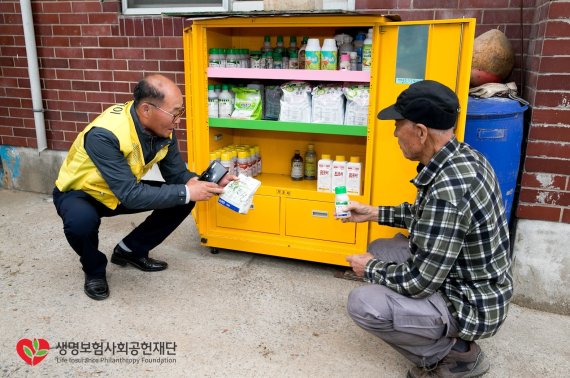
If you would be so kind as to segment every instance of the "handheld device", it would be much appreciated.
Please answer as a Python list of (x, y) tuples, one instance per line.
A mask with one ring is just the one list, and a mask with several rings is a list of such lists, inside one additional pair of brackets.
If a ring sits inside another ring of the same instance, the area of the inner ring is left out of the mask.
[(223, 165), (217, 161), (213, 160), (208, 167), (198, 178), (199, 181), (205, 181), (217, 183), (228, 173), (227, 169)]

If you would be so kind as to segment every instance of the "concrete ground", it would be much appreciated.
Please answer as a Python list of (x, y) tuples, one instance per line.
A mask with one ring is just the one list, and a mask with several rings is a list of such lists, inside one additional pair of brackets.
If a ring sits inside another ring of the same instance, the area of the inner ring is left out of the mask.
[[(108, 299), (100, 302), (89, 299), (83, 292), (83, 275), (77, 257), (67, 243), (50, 197), (46, 195), (0, 189), (0, 324), (0, 377), (47, 376), (53, 377), (144, 376), (190, 377), (404, 377), (411, 364), (381, 341), (358, 328), (347, 315), (345, 305), (348, 292), (363, 283), (333, 277), (340, 268), (321, 264), (229, 251), (214, 255), (199, 244), (194, 222), (191, 217), (162, 245), (150, 255), (168, 261), (170, 267), (164, 272), (145, 273), (131, 267), (108, 266), (107, 272), (111, 293)], [(540, 312), (513, 305), (505, 325), (495, 337), (479, 342), (493, 365), (486, 377), (568, 377), (570, 369), (570, 317)], [(101, 248), (109, 257), (115, 244), (146, 215), (141, 214), (103, 219), (100, 232)], [(16, 351), (19, 339), (43, 338), (52, 346), (45, 359), (35, 366), (27, 365)], [(96, 355), (93, 343), (102, 343), (107, 348), (129, 345), (131, 352), (105, 350), (102, 356)], [(85, 349), (76, 356), (72, 355), (73, 348), (55, 349), (61, 343), (77, 343)], [(143, 359), (136, 344), (149, 343), (154, 346)], [(167, 348), (161, 353), (160, 344), (170, 346), (176, 343), (176, 349)]]

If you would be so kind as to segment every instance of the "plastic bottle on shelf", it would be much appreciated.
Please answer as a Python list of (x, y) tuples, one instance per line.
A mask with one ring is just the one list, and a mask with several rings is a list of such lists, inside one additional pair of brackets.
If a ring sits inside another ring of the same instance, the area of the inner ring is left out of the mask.
[(298, 63), (299, 69), (305, 69), (305, 68), (306, 49), (308, 38), (307, 36), (303, 37), (302, 43), (299, 49), (298, 54)]
[(349, 53), (355, 50), (354, 49), (352, 42), (352, 37), (349, 35), (343, 34), (342, 37), (342, 41), (339, 47), (339, 55), (342, 55), (342, 53)]
[(266, 69), (272, 69), (273, 67), (273, 55), (272, 51), (266, 51), (262, 54), (261, 63), (261, 68)]
[(291, 160), (291, 179), (297, 181), (299, 181), (303, 179), (303, 158), (301, 157), (300, 150), (295, 150), (295, 153)]
[(347, 218), (351, 216), (351, 212), (345, 209), (349, 204), (350, 200), (348, 196), (346, 186), (339, 186), (335, 188), (335, 217), (340, 219), (341, 218)]
[(339, 186), (346, 186), (346, 167), (347, 163), (344, 155), (337, 155), (335, 159), (332, 164), (332, 190)]
[(366, 34), (362, 32), (359, 32), (355, 38), (355, 39), (353, 43), (355, 52), (357, 53), (357, 69), (355, 70), (361, 71), (362, 69), (362, 53), (364, 41), (366, 38)]
[(222, 86), (222, 91), (218, 97), (218, 106), (219, 112), (218, 118), (230, 118), (233, 110), (233, 97), (228, 89), (228, 85), (224, 84)]
[(248, 49), (242, 49), (241, 55), (242, 63), (242, 67), (245, 68), (249, 68), (250, 66), (250, 60), (249, 58), (250, 54), (250, 50)]
[(218, 51), (218, 55), (219, 53), (221, 67), (226, 67), (226, 59), (227, 49), (223, 48), (219, 48)]
[(281, 51), (285, 49), (284, 43), (283, 40), (283, 36), (277, 36), (276, 48), (274, 49)]
[(270, 39), (270, 36), (265, 36), (263, 45), (261, 49), (262, 52), (272, 52), (273, 48), (272, 50)]
[(227, 169), (229, 174), (234, 175), (234, 164), (232, 160), (231, 153), (232, 152), (226, 151), (221, 153), (221, 158), (220, 163)]
[(232, 48), (230, 49), (229, 49), (227, 54), (226, 57), (226, 67), (229, 68), (240, 68), (241, 64), (239, 52), (239, 49), (236, 49)]
[(252, 177), (256, 177), (258, 175), (257, 166), (257, 157), (255, 151), (255, 147), (250, 145), (249, 149), (249, 153), (250, 159), (249, 164), (251, 175)]
[(257, 161), (257, 165), (256, 170), (257, 168), (257, 173), (259, 176), (262, 172), (262, 160), (260, 152), (260, 149), (258, 145), (257, 145), (253, 147), (255, 148), (255, 154)]
[(238, 156), (237, 175), (242, 174), (246, 176), (251, 177), (251, 170), (249, 164), (249, 152), (245, 150), (239, 150), (238, 152)]
[(304, 179), (311, 180), (315, 180), (317, 177), (317, 159), (313, 144), (309, 144), (305, 153), (304, 162)]
[(291, 56), (291, 52), (294, 52), (292, 51), (298, 52), (298, 49), (296, 36), (291, 36), (288, 50), (289, 52), (289, 56)]
[(342, 53), (341, 56), (339, 66), (339, 70), (343, 71), (347, 71), (351, 70), (351, 66), (350, 57), (349, 53)]
[(357, 52), (353, 52), (355, 51), (349, 53), (349, 57), (350, 69), (352, 71), (357, 71), (358, 69), (358, 67)]
[(309, 38), (307, 44), (305, 51), (305, 69), (314, 70), (319, 70), (321, 67), (321, 49), (319, 40), (315, 38)]
[(218, 97), (216, 93), (215, 92), (215, 86), (211, 84), (209, 85), (208, 86), (208, 114), (209, 118), (217, 118), (219, 117), (218, 102)]
[(346, 169), (346, 188), (348, 194), (359, 195), (361, 194), (361, 187), (362, 167), (359, 156), (351, 156)]
[(317, 191), (322, 192), (332, 192), (332, 162), (330, 154), (322, 154), (321, 158), (317, 164)]
[(222, 90), (221, 84), (215, 84), (214, 87), (215, 92), (218, 97), (219, 97), (219, 96), (221, 92), (221, 88)]
[(362, 54), (362, 71), (370, 71), (372, 63), (372, 43), (373, 29), (369, 29), (368, 32), (367, 36), (363, 43)]
[(277, 49), (273, 51), (273, 68), (276, 69), (283, 69), (283, 61), (282, 54), (281, 50), (277, 50)]
[(218, 68), (222, 66), (221, 58), (219, 53), (219, 49), (217, 48), (210, 48), (209, 51), (208, 62), (208, 66)]
[(249, 67), (252, 68), (262, 68), (261, 65), (261, 51), (251, 51), (250, 54), (250, 62)]
[(299, 67), (299, 62), (297, 52), (296, 50), (292, 50), (288, 53), (290, 53), (288, 67), (286, 68), (291, 69), (298, 69)]
[(320, 70), (337, 70), (338, 62), (338, 52), (336, 42), (334, 39), (325, 39), (322, 46), (321, 51), (321, 65)]

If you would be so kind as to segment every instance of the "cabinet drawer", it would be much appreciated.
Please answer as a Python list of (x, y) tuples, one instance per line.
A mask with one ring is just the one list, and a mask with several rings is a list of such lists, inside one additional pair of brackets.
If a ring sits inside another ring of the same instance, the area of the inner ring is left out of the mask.
[(307, 238), (339, 242), (348, 243), (355, 243), (356, 223), (344, 223), (334, 218), (334, 212), (335, 208), (334, 203), (305, 200), (287, 198), (285, 206), (286, 208), (286, 235)]
[(279, 223), (279, 216), (280, 198), (276, 197), (260, 195), (255, 195), (253, 201), (252, 206), (247, 214), (240, 214), (231, 210), (224, 206), (216, 204), (216, 220), (217, 226), (221, 227), (252, 231), (262, 232), (275, 234), (279, 234), (280, 230)]

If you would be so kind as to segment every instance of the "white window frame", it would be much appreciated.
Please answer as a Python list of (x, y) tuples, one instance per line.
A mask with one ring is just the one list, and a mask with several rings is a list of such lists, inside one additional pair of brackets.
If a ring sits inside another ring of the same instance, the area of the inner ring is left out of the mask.
[[(123, 14), (128, 15), (159, 15), (163, 13), (192, 13), (215, 12), (228, 12), (232, 11), (237, 12), (264, 11), (264, 0), (222, 0), (222, 6), (204, 7), (181, 7), (165, 8), (163, 7), (127, 8), (127, 0), (122, 0), (122, 4)], [(355, 0), (323, 0), (323, 10), (330, 10), (355, 11)]]
[(159, 7), (129, 8), (127, 4), (129, 2), (126, 0), (122, 0), (122, 10), (124, 15), (159, 15), (163, 13), (190, 13), (213, 12), (228, 12), (230, 0), (222, 0), (222, 6), (198, 7), (170, 7), (172, 8)]

